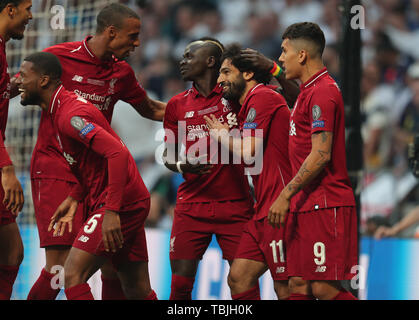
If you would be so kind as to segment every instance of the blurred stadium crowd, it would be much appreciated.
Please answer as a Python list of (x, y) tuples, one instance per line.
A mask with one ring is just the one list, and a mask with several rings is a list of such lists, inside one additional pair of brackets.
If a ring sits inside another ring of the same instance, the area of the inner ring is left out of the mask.
[[(372, 236), (379, 225), (393, 225), (419, 204), (419, 190), (417, 180), (409, 171), (407, 160), (407, 145), (419, 131), (419, 0), (364, 0), (362, 4), (365, 14), (365, 29), (361, 30), (362, 44), (361, 108), (362, 116), (362, 135), (364, 142), (364, 168), (361, 189), (361, 225), (363, 234)], [(185, 47), (190, 41), (205, 36), (215, 37), (225, 45), (235, 42), (254, 49), (275, 60), (281, 55), (281, 36), (286, 27), (294, 22), (311, 21), (318, 23), (325, 33), (327, 45), (324, 54), (324, 62), (332, 76), (339, 84), (340, 60), (340, 42), (342, 29), (340, 0), (124, 0), (120, 1), (138, 12), (142, 20), (141, 44), (128, 61), (137, 73), (138, 80), (152, 97), (165, 101), (191, 85), (182, 81), (178, 66)], [(162, 124), (146, 120), (134, 114), (133, 109), (118, 102), (114, 115), (113, 126), (125, 142), (136, 159), (142, 176), (152, 195), (152, 207), (147, 223), (149, 227), (170, 228), (177, 188), (183, 177), (170, 171), (155, 161), (163, 141)], [(39, 50), (54, 44), (51, 37), (43, 35), (33, 44)], [(399, 235), (408, 237), (419, 236), (419, 230), (412, 226)], [(34, 6), (33, 12), (46, 8), (51, 1), (43, 0)], [(87, 34), (80, 33), (62, 41), (74, 41), (83, 39)], [(43, 28), (48, 28), (48, 20)]]

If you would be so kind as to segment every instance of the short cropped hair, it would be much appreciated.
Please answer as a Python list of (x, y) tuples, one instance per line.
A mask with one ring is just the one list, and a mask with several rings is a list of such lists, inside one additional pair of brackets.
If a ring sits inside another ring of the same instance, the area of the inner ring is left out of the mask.
[(99, 13), (97, 17), (97, 22), (96, 33), (99, 34), (103, 33), (108, 26), (114, 26), (120, 30), (123, 26), (123, 21), (127, 18), (134, 18), (140, 20), (139, 15), (134, 11), (128, 7), (122, 4), (118, 3), (113, 3), (108, 5), (102, 9)]
[(271, 78), (270, 73), (264, 70), (260, 70), (254, 67), (251, 62), (247, 61), (243, 58), (241, 52), (242, 48), (238, 43), (234, 43), (226, 47), (221, 59), (221, 64), (225, 59), (230, 59), (232, 64), (241, 72), (253, 72), (254, 74), (253, 79), (260, 83), (266, 84), (270, 82)]
[(285, 31), (281, 39), (288, 39), (293, 40), (302, 39), (310, 42), (314, 44), (316, 48), (317, 54), (321, 57), (323, 53), (325, 46), (325, 37), (323, 32), (319, 26), (315, 23), (309, 22), (302, 22), (300, 23), (296, 23), (289, 26)]
[(224, 46), (220, 41), (215, 38), (207, 36), (201, 38), (195, 41), (201, 41), (205, 42), (208, 47), (210, 55), (214, 56), (215, 60), (216, 60), (215, 67), (218, 71), (221, 65), (221, 58), (224, 51)]
[(6, 5), (10, 3), (17, 7), (23, 0), (0, 0), (0, 12), (4, 10), (3, 9), (7, 6)]
[(41, 75), (45, 75), (49, 76), (53, 80), (60, 80), (62, 73), (62, 68), (59, 60), (54, 54), (46, 52), (37, 52), (26, 57), (24, 60), (25, 61), (33, 63), (33, 70)]

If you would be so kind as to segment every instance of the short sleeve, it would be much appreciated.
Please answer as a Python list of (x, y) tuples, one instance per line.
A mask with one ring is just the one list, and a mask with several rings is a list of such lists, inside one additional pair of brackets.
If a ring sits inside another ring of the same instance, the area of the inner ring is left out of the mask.
[(122, 82), (123, 84), (123, 90), (121, 94), (121, 100), (134, 106), (141, 104), (144, 99), (145, 99), (147, 95), (144, 89), (139, 83), (131, 67), (128, 66), (128, 71)]
[(268, 94), (264, 93), (254, 96), (249, 100), (247, 108), (247, 112), (244, 116), (243, 131), (243, 137), (250, 136), (256, 136), (256, 132), (259, 132), (258, 137), (263, 136), (263, 139), (266, 139), (270, 126), (273, 115), (279, 108), (283, 107), (287, 107), (285, 100), (280, 98), (281, 96), (277, 93), (272, 92), (272, 94)]
[(167, 103), (167, 105), (163, 122), (163, 126), (165, 131), (165, 143), (170, 144), (174, 144), (178, 142), (178, 123), (177, 110), (175, 101), (171, 100)]
[(89, 147), (94, 136), (104, 128), (99, 126), (92, 120), (88, 116), (84, 115), (70, 114), (65, 115), (59, 122), (59, 132), (69, 137), (82, 143), (86, 146)]
[(311, 130), (311, 134), (321, 131), (327, 131), (334, 132), (336, 110), (337, 108), (337, 100), (334, 96), (334, 92), (333, 88), (323, 88), (319, 90), (316, 90), (310, 100), (309, 106), (310, 110), (308, 110), (310, 116)]

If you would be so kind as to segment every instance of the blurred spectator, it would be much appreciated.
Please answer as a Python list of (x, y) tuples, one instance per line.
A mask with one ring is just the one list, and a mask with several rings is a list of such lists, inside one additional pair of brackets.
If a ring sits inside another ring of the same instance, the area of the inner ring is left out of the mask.
[(394, 93), (392, 86), (388, 84), (380, 83), (380, 69), (378, 63), (374, 62), (370, 62), (364, 69), (361, 81), (361, 110), (364, 120), (362, 126), (362, 135), (364, 143), (364, 163), (366, 172), (370, 173), (371, 171), (375, 172), (386, 167), (389, 163), (390, 150), (391, 150), (392, 131), (390, 125), (389, 110), (393, 107)]
[(383, 225), (377, 228), (374, 234), (375, 239), (380, 239), (386, 237), (392, 237), (396, 236), (405, 230), (418, 224), (416, 228), (413, 233), (413, 237), (419, 238), (419, 206), (414, 208), (402, 219), (397, 223), (392, 226), (387, 226)]
[(367, 236), (373, 236), (376, 234), (377, 230), (384, 227), (385, 228), (390, 226), (390, 225), (387, 218), (380, 215), (377, 215), (367, 219), (366, 225), (366, 229), (364, 235)]
[(411, 99), (402, 113), (401, 118), (396, 129), (394, 147), (396, 154), (403, 162), (402, 164), (407, 167), (407, 145), (413, 142), (414, 135), (419, 132), (419, 61), (408, 69), (408, 79), (409, 77), (408, 85), (412, 93), (412, 97)]

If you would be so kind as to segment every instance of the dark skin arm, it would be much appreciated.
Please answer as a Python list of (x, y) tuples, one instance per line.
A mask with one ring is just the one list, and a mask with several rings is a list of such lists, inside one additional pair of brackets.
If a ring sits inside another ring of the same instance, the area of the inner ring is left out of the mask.
[(330, 160), (331, 156), (333, 137), (333, 133), (331, 132), (322, 131), (317, 133), (312, 134), (312, 148), (310, 153), (301, 166), (298, 172), (295, 176), (281, 192), (277, 199), (273, 203), (269, 211), (268, 218), (269, 223), (274, 227), (280, 227), (280, 225), (284, 223), (285, 217), (289, 210), (291, 198), (311, 182), (316, 177), (321, 173)]
[[(272, 69), (274, 65), (274, 61), (268, 58), (254, 49), (247, 48), (247, 49), (242, 50), (242, 57), (251, 62), (254, 67), (258, 69), (266, 71), (268, 73)], [(282, 93), (288, 104), (292, 108), (294, 105), (300, 91), (299, 86), (295, 81), (286, 79), (284, 72), (278, 78), (274, 78), (279, 84), (283, 89)]]
[[(179, 172), (176, 163), (180, 160), (179, 157), (178, 148), (177, 144), (166, 146), (164, 151), (163, 156), (164, 165), (170, 170), (174, 172)], [(211, 172), (213, 165), (205, 163), (203, 164), (199, 163), (191, 163), (187, 160), (180, 164), (180, 167), (183, 173), (189, 173), (201, 175), (207, 174)], [(196, 155), (198, 158), (202, 158), (206, 159), (207, 155), (200, 156)]]
[(138, 105), (133, 106), (136, 111), (142, 116), (148, 119), (156, 121), (163, 121), (164, 115), (165, 115), (166, 103), (152, 99), (147, 96), (146, 96), (144, 100)]

